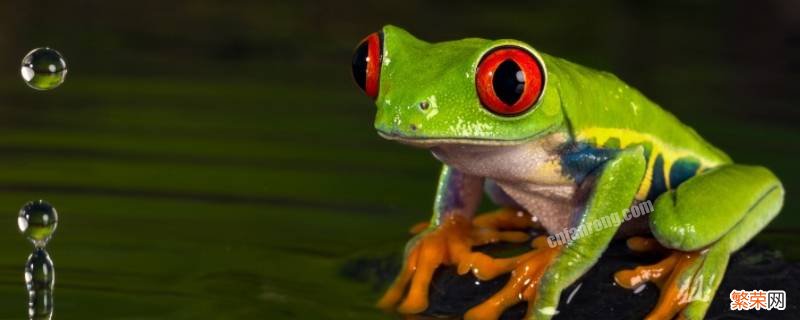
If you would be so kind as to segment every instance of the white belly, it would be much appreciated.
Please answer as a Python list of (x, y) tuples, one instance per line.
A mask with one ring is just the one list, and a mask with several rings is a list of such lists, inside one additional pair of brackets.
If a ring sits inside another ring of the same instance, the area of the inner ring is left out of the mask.
[(442, 162), (462, 172), (494, 180), (501, 189), (516, 202), (537, 218), (549, 232), (556, 232), (568, 227), (576, 207), (575, 197), (577, 186), (573, 180), (563, 174), (558, 149), (566, 140), (565, 134), (554, 134), (537, 140), (516, 145), (478, 145), (456, 144), (438, 146), (431, 149), (432, 153)]

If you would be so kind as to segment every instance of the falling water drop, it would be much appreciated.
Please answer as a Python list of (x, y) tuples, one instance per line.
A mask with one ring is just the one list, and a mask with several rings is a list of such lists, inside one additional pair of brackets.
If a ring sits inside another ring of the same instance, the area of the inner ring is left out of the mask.
[(67, 72), (67, 65), (61, 54), (57, 51), (47, 47), (33, 49), (24, 57), (21, 63), (21, 74), (28, 86), (37, 90), (50, 90), (56, 88), (64, 82)]
[(54, 207), (48, 203), (42, 200), (27, 202), (19, 211), (18, 224), (20, 231), (37, 247), (44, 247), (52, 236), (56, 229), (58, 220), (58, 216)]
[(55, 277), (54, 269), (52, 261), (44, 248), (37, 247), (29, 257), (25, 265), (25, 279), (29, 297), (28, 302), (28, 314), (30, 320), (51, 320), (54, 308), (53, 303), (53, 292)]

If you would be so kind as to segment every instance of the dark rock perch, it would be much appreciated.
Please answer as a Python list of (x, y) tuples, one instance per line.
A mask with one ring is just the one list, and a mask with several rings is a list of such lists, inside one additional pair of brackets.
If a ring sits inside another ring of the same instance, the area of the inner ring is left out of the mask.
[[(750, 244), (735, 254), (731, 259), (723, 281), (707, 314), (706, 319), (797, 319), (800, 315), (798, 308), (800, 296), (800, 263), (786, 262), (778, 252), (757, 244)], [(660, 257), (638, 255), (629, 251), (623, 241), (614, 241), (599, 262), (582, 278), (563, 292), (557, 319), (641, 319), (656, 305), (659, 292), (656, 286), (649, 284), (639, 293), (617, 286), (612, 279), (616, 271), (658, 261)], [(480, 281), (471, 275), (459, 276), (452, 267), (443, 267), (436, 271), (430, 290), (430, 306), (423, 314), (432, 318), (456, 318), (470, 308), (485, 300), (504, 286), (510, 275), (505, 275), (489, 281)], [(346, 263), (342, 270), (343, 275), (354, 280), (372, 283), (378, 292), (388, 286), (399, 269), (400, 259), (399, 254), (381, 258), (357, 258)], [(729, 293), (733, 290), (785, 290), (787, 294), (786, 310), (754, 311), (730, 311)], [(523, 319), (527, 306), (523, 302), (503, 313), (502, 319)], [(480, 248), (486, 252), (496, 255), (519, 249), (504, 245)]]

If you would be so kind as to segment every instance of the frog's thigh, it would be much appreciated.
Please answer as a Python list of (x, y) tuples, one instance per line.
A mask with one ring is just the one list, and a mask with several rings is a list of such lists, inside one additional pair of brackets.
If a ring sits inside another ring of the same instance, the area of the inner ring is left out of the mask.
[(749, 240), (777, 215), (783, 203), (784, 190), (780, 182), (768, 169), (762, 167), (732, 164), (719, 167), (691, 178), (674, 189), (663, 194), (657, 198), (650, 219), (650, 226), (654, 235), (664, 246), (684, 251), (693, 251), (707, 246), (724, 237), (728, 250), (735, 251)]

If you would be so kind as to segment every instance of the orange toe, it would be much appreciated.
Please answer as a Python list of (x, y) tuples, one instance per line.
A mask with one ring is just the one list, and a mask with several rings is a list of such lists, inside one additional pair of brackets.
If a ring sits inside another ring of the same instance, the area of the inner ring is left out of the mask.
[(522, 230), (541, 227), (534, 217), (526, 212), (510, 208), (502, 208), (479, 215), (472, 221), (475, 226), (494, 229), (513, 230)]
[(377, 304), (379, 308), (387, 310), (395, 310), (404, 314), (412, 314), (424, 311), (428, 306), (428, 290), (434, 271), (441, 265), (451, 265), (471, 249), (471, 241), (469, 237), (471, 227), (471, 223), (465, 219), (455, 216), (444, 222), (436, 228), (420, 235), (416, 243), (409, 251), (402, 270), (394, 282)]
[(492, 243), (503, 242), (519, 243), (527, 240), (530, 238), (527, 233), (518, 231), (498, 231), (494, 229), (482, 228), (475, 228), (472, 233), (472, 237), (476, 245), (483, 245)]
[(497, 319), (506, 309), (523, 301), (532, 301), (535, 297), (536, 291), (541, 278), (546, 270), (547, 266), (551, 263), (559, 251), (559, 247), (551, 248), (546, 245), (546, 237), (540, 236), (534, 240), (534, 245), (537, 249), (526, 254), (515, 262), (515, 267), (511, 273), (511, 277), (507, 284), (497, 293), (479, 305), (471, 309), (465, 314), (464, 319), (470, 320)]
[(440, 266), (456, 266), (460, 275), (471, 271), (478, 279), (487, 280), (518, 268), (520, 260), (528, 260), (536, 251), (531, 252), (512, 258), (497, 259), (483, 253), (472, 251), (473, 246), (499, 242), (523, 242), (529, 240), (529, 235), (518, 230), (526, 230), (537, 225), (529, 214), (509, 209), (501, 209), (476, 217), (472, 222), (458, 215), (451, 216), (434, 228), (430, 228), (428, 221), (417, 224), (409, 230), (418, 236), (417, 241), (408, 253), (402, 269), (392, 285), (378, 302), (377, 307), (386, 310), (395, 310), (400, 313), (408, 315), (422, 312), (428, 308), (428, 297), (429, 287), (435, 270)]
[(653, 265), (639, 266), (631, 270), (622, 270), (615, 273), (614, 277), (617, 284), (628, 289), (634, 289), (648, 282), (652, 282), (656, 284), (660, 287), (663, 282), (674, 268), (679, 256), (679, 253), (673, 253), (666, 258)]
[(406, 298), (398, 307), (399, 313), (409, 314), (418, 313), (424, 311), (428, 305), (428, 299), (429, 285), (434, 272), (438, 266), (443, 264), (447, 254), (446, 250), (448, 237), (446, 232), (436, 233), (425, 239), (419, 247), (419, 255), (414, 276), (412, 279)]
[(629, 249), (636, 252), (642, 252), (663, 251), (666, 249), (659, 244), (657, 240), (653, 238), (641, 237), (632, 237), (627, 239), (626, 243)]
[(402, 298), (407, 285), (415, 271), (419, 250), (413, 249), (406, 258), (406, 260), (402, 269), (392, 285), (384, 294), (377, 304), (377, 307), (390, 312), (399, 302)]
[(494, 258), (483, 253), (479, 252), (474, 252), (460, 262), (458, 266), (458, 273), (463, 275), (471, 271), (479, 280), (489, 280), (506, 273), (513, 271), (518, 265), (521, 260), (527, 260), (536, 251), (531, 251), (515, 257), (507, 258)]
[(661, 286), (661, 293), (655, 308), (646, 318), (652, 320), (673, 318), (679, 312), (687, 306), (691, 299), (690, 295), (691, 283), (685, 279), (681, 279), (686, 269), (690, 267), (693, 263), (701, 255), (697, 252), (692, 252), (688, 253), (680, 253), (673, 269), (669, 277)]
[(636, 288), (647, 282), (655, 283), (661, 291), (657, 305), (645, 319), (671, 319), (688, 305), (690, 301), (690, 282), (684, 276), (685, 271), (702, 255), (698, 252), (690, 252), (674, 251), (665, 258), (656, 264), (645, 266), (640, 266), (630, 270), (622, 270), (615, 273), (615, 282), (621, 286), (630, 289)]

